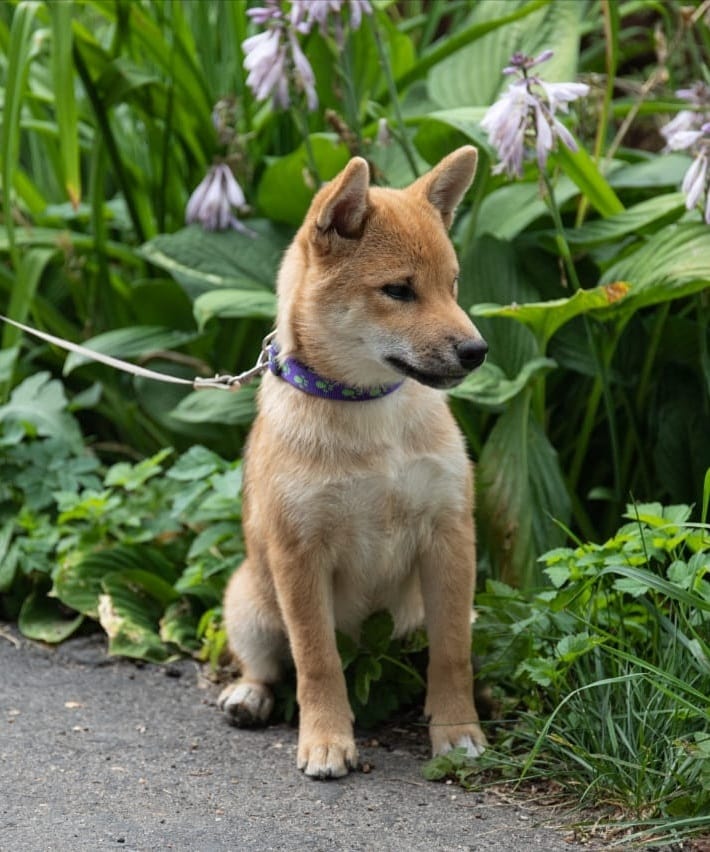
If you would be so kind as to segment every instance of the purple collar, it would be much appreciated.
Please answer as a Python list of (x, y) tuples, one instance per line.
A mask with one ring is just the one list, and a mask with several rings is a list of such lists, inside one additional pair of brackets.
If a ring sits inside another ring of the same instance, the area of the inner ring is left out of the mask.
[(272, 373), (304, 393), (326, 399), (341, 401), (366, 401), (380, 398), (394, 392), (402, 385), (402, 381), (391, 384), (371, 387), (349, 387), (339, 382), (325, 379), (292, 357), (278, 360), (279, 346), (273, 342), (268, 348), (268, 366)]

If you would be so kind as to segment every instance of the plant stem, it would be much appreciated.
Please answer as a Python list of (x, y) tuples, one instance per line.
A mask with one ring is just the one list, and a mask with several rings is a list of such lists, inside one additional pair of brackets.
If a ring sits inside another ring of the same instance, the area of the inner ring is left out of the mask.
[[(614, 333), (611, 343), (604, 351), (600, 351), (594, 336), (589, 318), (584, 314), (583, 320), (590, 349), (594, 357), (599, 373), (598, 381), (601, 385), (601, 393), (603, 397), (607, 416), (614, 471), (614, 500), (620, 499), (621, 467), (621, 458), (614, 404), (612, 399), (608, 374), (608, 368), (618, 340), (618, 330)], [(566, 268), (569, 279), (576, 291), (582, 289), (576, 270), (573, 258), (566, 238), (563, 224), (550, 179), (545, 170), (541, 175), (546, 191), (549, 208), (555, 225), (557, 245)], [(581, 466), (582, 458), (576, 458), (580, 454), (586, 454), (589, 436), (588, 432), (586, 440), (578, 443), (574, 464), (575, 478), (570, 481), (576, 486)], [(596, 405), (593, 410), (588, 408), (583, 427), (591, 432), (591, 424), (596, 411)]]
[[(601, 8), (603, 16), (605, 43), (606, 80), (602, 105), (598, 119), (594, 145), (593, 160), (598, 166), (607, 132), (616, 79), (618, 48), (617, 40), (619, 21), (618, 7), (609, 0), (601, 0)], [(589, 204), (586, 194), (581, 195), (574, 226), (578, 227), (583, 223)]]
[(303, 140), (303, 144), (308, 168), (316, 187), (319, 188), (323, 182), (320, 175), (311, 143), (308, 122), (304, 109), (303, 104), (292, 107), (291, 114)]
[(410, 143), (401, 109), (397, 90), (390, 61), (384, 46), (379, 26), (376, 19), (376, 14), (372, 14), (369, 18), (371, 30), (376, 44), (381, 67), (383, 71), (394, 112), (398, 131), (398, 140), (415, 178), (419, 177), (419, 173), (414, 152)]

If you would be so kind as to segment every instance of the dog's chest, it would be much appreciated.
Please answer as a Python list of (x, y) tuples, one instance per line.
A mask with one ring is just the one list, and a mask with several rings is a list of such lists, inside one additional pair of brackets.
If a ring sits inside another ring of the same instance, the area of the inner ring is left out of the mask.
[(445, 513), (461, 511), (465, 506), (467, 466), (465, 458), (457, 460), (432, 456), (413, 457), (395, 453), (380, 459), (376, 465), (363, 470), (342, 471), (319, 480), (307, 479), (298, 483), (292, 481), (289, 501), (292, 517), (296, 521), (303, 540), (323, 541), (325, 534), (333, 547), (339, 547), (360, 559), (376, 557), (379, 563), (407, 561), (414, 550), (431, 537), (431, 530)]

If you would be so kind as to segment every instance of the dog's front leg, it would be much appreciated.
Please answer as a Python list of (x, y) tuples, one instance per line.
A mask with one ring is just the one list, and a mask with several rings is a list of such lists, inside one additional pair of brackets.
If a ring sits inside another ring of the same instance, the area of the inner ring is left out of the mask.
[(358, 757), (353, 735), (353, 720), (341, 663), (336, 644), (332, 595), (332, 574), (328, 568), (292, 552), (282, 552), (270, 555), (278, 600), (286, 626), (297, 677), (297, 696), (300, 712), (297, 766), (312, 778), (339, 778), (356, 766)]
[(471, 756), (479, 756), (487, 743), (480, 726), (473, 699), (473, 681), (471, 657), (471, 619), (475, 574), (475, 554), (473, 522), (467, 513), (457, 518), (448, 519), (439, 526), (430, 547), (420, 557), (420, 572), (429, 644), (429, 667), (425, 710), (430, 722), (430, 735), (433, 755), (443, 754), (457, 747), (464, 747)]

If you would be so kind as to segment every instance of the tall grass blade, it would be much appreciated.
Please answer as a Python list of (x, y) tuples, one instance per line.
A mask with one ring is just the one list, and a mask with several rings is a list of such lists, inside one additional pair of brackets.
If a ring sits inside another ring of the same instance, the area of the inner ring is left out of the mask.
[[(25, 252), (17, 270), (14, 283), (12, 287), (7, 313), (10, 318), (23, 322), (27, 316), (31, 304), (45, 268), (57, 251), (55, 248), (32, 248)], [(11, 385), (12, 371), (20, 348), (16, 348), (14, 353), (9, 362), (3, 364), (4, 379), (0, 384), (0, 403), (5, 401)], [(19, 330), (8, 325), (2, 329), (2, 349), (15, 347), (21, 335)]]
[(2, 129), (0, 137), (0, 156), (2, 160), (3, 210), (5, 226), (10, 244), (10, 253), (14, 267), (18, 269), (19, 261), (15, 246), (12, 195), (13, 178), (19, 159), (20, 114), (27, 81), (31, 49), (34, 18), (41, 4), (37, 2), (22, 2), (16, 7), (11, 26), (9, 50), (8, 54)]
[(52, 37), (51, 64), (55, 95), (56, 118), (58, 127), (60, 156), (62, 161), (64, 184), (72, 206), (76, 211), (81, 199), (81, 184), (78, 129), (78, 117), (74, 82), (72, 18), (73, 6), (72, 2), (49, 3)]

